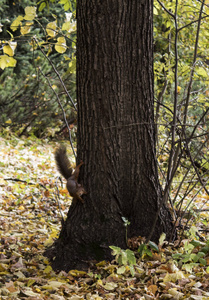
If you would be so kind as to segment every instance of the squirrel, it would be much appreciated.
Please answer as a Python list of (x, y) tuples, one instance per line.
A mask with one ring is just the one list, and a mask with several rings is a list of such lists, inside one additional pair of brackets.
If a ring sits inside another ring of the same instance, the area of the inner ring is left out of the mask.
[(57, 168), (60, 173), (67, 181), (67, 182), (66, 186), (69, 193), (73, 198), (73, 202), (74, 201), (80, 200), (84, 204), (84, 200), (80, 197), (84, 194), (88, 194), (85, 190), (82, 185), (77, 182), (80, 170), (80, 168), (83, 164), (83, 160), (79, 165), (77, 165), (74, 171), (67, 156), (66, 150), (66, 146), (61, 145), (56, 149), (55, 154), (55, 159), (57, 167)]

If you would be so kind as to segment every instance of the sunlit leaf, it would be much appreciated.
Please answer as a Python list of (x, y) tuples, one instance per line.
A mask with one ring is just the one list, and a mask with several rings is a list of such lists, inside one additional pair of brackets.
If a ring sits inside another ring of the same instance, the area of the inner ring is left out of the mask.
[(64, 9), (65, 11), (72, 10), (72, 5), (70, 1), (71, 0), (60, 0), (59, 3), (63, 5), (64, 5)]
[(63, 23), (62, 30), (65, 30), (69, 33), (76, 31), (76, 23), (74, 22), (69, 22), (71, 21)]
[(47, 24), (46, 29), (48, 35), (52, 37), (56, 36), (57, 32), (56, 33), (57, 23), (56, 21), (52, 22), (51, 22)]
[(13, 31), (16, 31), (21, 23), (22, 20), (24, 19), (23, 16), (18, 16), (12, 23), (10, 27)]
[(32, 6), (29, 6), (25, 8), (25, 14), (24, 19), (27, 20), (33, 20), (36, 16), (36, 7)]
[(67, 48), (66, 43), (66, 41), (64, 37), (58, 37), (57, 42), (55, 45), (55, 50), (60, 53), (64, 53), (65, 52)]
[(6, 67), (15, 67), (16, 65), (16, 61), (17, 63), (16, 59), (15, 59), (12, 57), (10, 57), (6, 55), (1, 55), (0, 58), (0, 67), (3, 71)]
[(166, 236), (166, 234), (164, 233), (162, 233), (159, 239), (159, 245), (162, 245), (164, 243)]
[(3, 51), (4, 53), (10, 55), (8, 56), (13, 56), (17, 45), (17, 42), (14, 42), (10, 41), (7, 43), (9, 44), (3, 47)]
[(22, 35), (24, 35), (30, 32), (31, 31), (31, 27), (33, 24), (33, 22), (25, 22), (27, 23), (23, 26), (21, 26), (20, 30)]
[(122, 266), (117, 269), (117, 274), (121, 274), (125, 273), (126, 269), (125, 266)]

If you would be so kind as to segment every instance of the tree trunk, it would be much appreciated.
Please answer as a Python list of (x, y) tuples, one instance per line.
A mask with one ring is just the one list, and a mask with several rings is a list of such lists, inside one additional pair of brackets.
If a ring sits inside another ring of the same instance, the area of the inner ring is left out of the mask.
[[(85, 204), (78, 202), (70, 207), (67, 218), (62, 228), (59, 238), (52, 247), (50, 257), (54, 257), (53, 268), (67, 271), (72, 268), (82, 268), (87, 267), (87, 261), (94, 260), (111, 259), (109, 246), (114, 245), (126, 249), (126, 229), (121, 217), (127, 218), (130, 222), (128, 229), (128, 237), (139, 236), (148, 236), (152, 228), (162, 197), (158, 176), (157, 163), (155, 153), (153, 90), (153, 43), (152, 18), (153, 0), (77, 0), (77, 89), (78, 111), (78, 157), (77, 162), (84, 161), (80, 175), (80, 180), (89, 194), (83, 196)], [(172, 227), (171, 216), (163, 204), (151, 240), (157, 241), (162, 232), (170, 233)]]

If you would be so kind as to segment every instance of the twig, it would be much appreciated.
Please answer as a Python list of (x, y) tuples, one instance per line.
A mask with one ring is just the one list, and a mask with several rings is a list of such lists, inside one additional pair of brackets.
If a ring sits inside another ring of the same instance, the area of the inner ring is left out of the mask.
[(76, 159), (76, 154), (73, 146), (71, 133), (71, 129), (69, 127), (66, 116), (65, 111), (62, 105), (59, 97), (57, 93), (53, 88), (48, 78), (48, 77), (45, 76), (42, 71), (40, 67), (37, 69), (39, 69), (41, 73), (48, 82), (49, 85), (52, 90), (56, 96), (59, 104), (61, 108), (63, 115), (64, 120), (67, 127), (68, 128), (69, 136), (71, 147), (73, 151), (75, 157)]
[[(177, 92), (178, 82), (178, 44), (177, 46), (178, 38), (178, 31), (177, 16), (178, 0), (176, 0), (175, 10), (175, 14), (174, 15), (170, 13), (174, 19), (175, 23), (175, 86), (174, 97), (173, 114), (173, 118), (171, 132), (172, 133), (171, 148), (168, 165), (167, 176), (167, 183), (164, 190), (163, 201), (161, 202), (165, 203), (167, 201), (168, 193), (169, 190), (172, 182), (173, 177), (172, 176), (174, 168), (174, 162), (173, 160), (175, 152), (174, 146), (175, 148), (175, 135), (176, 131), (177, 111), (178, 91)], [(168, 9), (167, 12), (169, 13)]]
[(187, 115), (188, 108), (191, 91), (193, 80), (195, 66), (197, 58), (197, 53), (199, 37), (200, 27), (202, 16), (203, 9), (205, 0), (203, 0), (202, 3), (200, 10), (199, 16), (197, 29), (196, 36), (195, 46), (193, 62), (191, 70), (189, 83), (188, 85), (186, 101), (185, 106), (184, 115), (184, 119), (183, 124), (185, 124), (186, 123)]
[(175, 15), (172, 13), (170, 13), (172, 12), (168, 10), (161, 1), (157, 0), (158, 2), (162, 7), (171, 17), (175, 19)]
[[(5, 181), (13, 181), (20, 182), (30, 185), (38, 185), (36, 184), (38, 183), (34, 183), (28, 182), (24, 180), (13, 178), (4, 178)], [(48, 190), (43, 184), (39, 183), (38, 184), (39, 185), (44, 188), (44, 189), (48, 191)]]
[[(183, 29), (187, 27), (188, 27), (194, 23), (199, 22), (199, 18), (196, 20), (192, 21), (189, 23), (183, 26), (178, 29), (179, 32)], [(207, 14), (206, 16), (205, 16), (201, 18), (202, 20), (209, 17)]]

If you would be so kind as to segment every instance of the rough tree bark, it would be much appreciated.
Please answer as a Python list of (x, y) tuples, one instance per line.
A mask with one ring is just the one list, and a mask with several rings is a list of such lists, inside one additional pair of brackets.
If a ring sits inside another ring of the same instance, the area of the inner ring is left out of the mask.
[[(72, 268), (85, 268), (89, 260), (111, 259), (109, 245), (115, 245), (126, 249), (125, 231), (122, 216), (129, 220), (128, 237), (149, 235), (158, 209), (162, 199), (155, 154), (154, 116), (153, 97), (153, 42), (152, 19), (153, 0), (77, 0), (77, 89), (78, 111), (78, 163), (83, 159), (84, 165), (81, 169), (80, 180), (89, 194), (83, 196), (86, 204), (78, 203), (71, 206), (68, 213), (67, 219), (63, 225), (59, 238), (48, 252), (48, 256), (53, 258), (53, 268), (67, 271)], [(165, 232), (169, 235), (172, 226), (171, 217), (166, 207), (163, 204), (151, 240), (157, 241), (161, 233)]]

